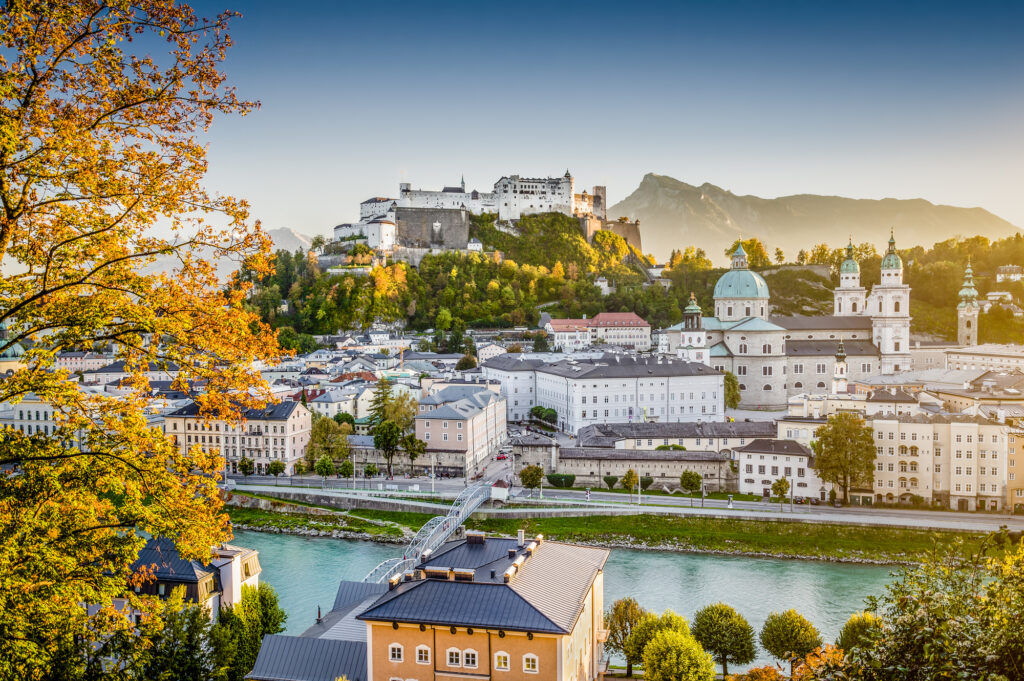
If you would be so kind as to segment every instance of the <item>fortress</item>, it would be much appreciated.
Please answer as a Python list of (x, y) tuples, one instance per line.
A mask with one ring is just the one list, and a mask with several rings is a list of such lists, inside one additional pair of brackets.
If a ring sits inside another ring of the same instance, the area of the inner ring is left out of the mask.
[(334, 228), (335, 240), (365, 239), (370, 248), (389, 251), (395, 247), (465, 249), (469, 247), (469, 214), (496, 213), (499, 221), (510, 222), (521, 219), (525, 215), (556, 212), (578, 218), (584, 235), (590, 240), (598, 230), (606, 229), (617, 233), (642, 252), (639, 228), (636, 222), (608, 222), (606, 187), (598, 186), (577, 193), (574, 179), (568, 169), (562, 177), (527, 178), (516, 175), (504, 176), (495, 183), (491, 192), (467, 191), (463, 177), (459, 185), (444, 187), (440, 190), (413, 189), (411, 183), (404, 182), (399, 185), (398, 197), (373, 197), (361, 202), (359, 222), (341, 224)]

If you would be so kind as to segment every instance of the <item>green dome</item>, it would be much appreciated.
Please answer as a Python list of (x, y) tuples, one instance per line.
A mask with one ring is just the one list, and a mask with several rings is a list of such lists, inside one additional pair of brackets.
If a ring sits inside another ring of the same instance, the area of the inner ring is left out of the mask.
[(732, 269), (721, 276), (715, 286), (713, 295), (715, 299), (724, 298), (751, 299), (769, 299), (769, 291), (767, 283), (758, 273), (745, 269)]
[(859, 265), (854, 258), (854, 248), (851, 239), (846, 248), (846, 258), (842, 263), (840, 269), (840, 273), (859, 273)]
[(695, 294), (691, 292), (691, 293), (688, 305), (684, 308), (684, 312), (687, 313), (698, 314), (702, 312), (700, 307), (695, 298)]
[(902, 261), (896, 252), (894, 235), (891, 229), (891, 234), (887, 251), (881, 262), (881, 269), (902, 269)]

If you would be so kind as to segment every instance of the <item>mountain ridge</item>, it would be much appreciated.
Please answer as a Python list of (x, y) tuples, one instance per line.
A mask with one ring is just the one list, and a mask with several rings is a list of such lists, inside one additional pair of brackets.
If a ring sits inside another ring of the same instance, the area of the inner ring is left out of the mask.
[(665, 260), (671, 250), (692, 245), (703, 249), (718, 263), (724, 262), (723, 250), (737, 238), (757, 236), (771, 249), (782, 248), (791, 261), (798, 251), (822, 242), (839, 247), (850, 235), (856, 243), (871, 242), (882, 248), (892, 227), (896, 232), (899, 246), (926, 245), (957, 236), (983, 235), (993, 239), (1016, 233), (1020, 228), (980, 207), (960, 207), (933, 203), (922, 198), (900, 199), (893, 198), (871, 199), (803, 193), (771, 198), (738, 194), (708, 182), (695, 186), (666, 175), (646, 173), (637, 189), (607, 210), (610, 217), (623, 216), (639, 220), (646, 251), (654, 253), (659, 261)]

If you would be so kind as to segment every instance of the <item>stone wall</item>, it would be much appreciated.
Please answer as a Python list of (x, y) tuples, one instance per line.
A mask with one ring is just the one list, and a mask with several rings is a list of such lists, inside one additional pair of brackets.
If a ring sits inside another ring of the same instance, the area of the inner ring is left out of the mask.
[[(469, 211), (459, 209), (399, 207), (395, 210), (396, 240), (398, 245), (413, 248), (427, 248), (438, 246), (448, 249), (466, 249), (469, 238)], [(440, 223), (438, 229), (433, 228), (435, 223)]]
[(588, 241), (592, 241), (594, 235), (601, 230), (610, 231), (618, 235), (639, 252), (643, 254), (642, 240), (638, 221), (624, 223), (615, 221), (609, 221), (594, 217), (580, 217), (579, 221), (583, 232)]

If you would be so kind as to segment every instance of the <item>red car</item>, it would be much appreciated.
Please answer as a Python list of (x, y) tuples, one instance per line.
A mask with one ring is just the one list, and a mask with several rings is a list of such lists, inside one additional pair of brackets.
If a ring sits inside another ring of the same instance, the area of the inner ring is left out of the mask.
[(505, 454), (499, 454), (498, 456), (497, 454), (496, 460), (507, 460), (508, 456)]

